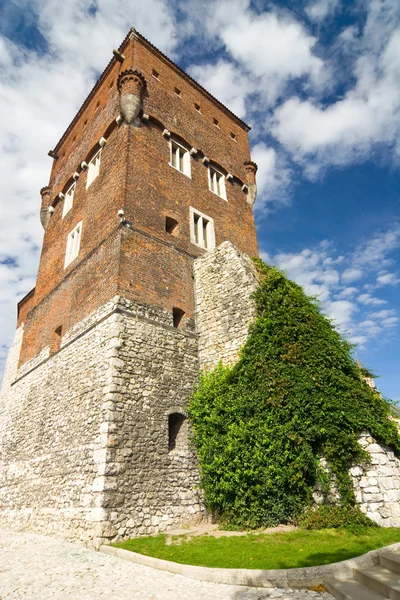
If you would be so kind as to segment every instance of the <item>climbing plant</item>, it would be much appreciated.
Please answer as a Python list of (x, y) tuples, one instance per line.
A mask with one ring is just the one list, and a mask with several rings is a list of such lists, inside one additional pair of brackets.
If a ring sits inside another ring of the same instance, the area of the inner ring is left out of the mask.
[(366, 429), (378, 440), (400, 452), (400, 440), (396, 425), (390, 419), (391, 405), (364, 382), (352, 356), (352, 345), (342, 338), (329, 319), (321, 313), (317, 301), (308, 297), (300, 286), (290, 280), (276, 268), (256, 259), (255, 263), (260, 275), (260, 285), (255, 293), (256, 317), (237, 363), (228, 367), (218, 366), (214, 371), (203, 374), (190, 402), (189, 414), (193, 427), (193, 439), (201, 465), (201, 480), (208, 508), (228, 526), (252, 528), (293, 521), (313, 502), (312, 493), (317, 480), (327, 487), (329, 479), (319, 464), (322, 456), (336, 480), (341, 506), (353, 506), (355, 502), (349, 470), (350, 466), (369, 457), (357, 442), (359, 432)]

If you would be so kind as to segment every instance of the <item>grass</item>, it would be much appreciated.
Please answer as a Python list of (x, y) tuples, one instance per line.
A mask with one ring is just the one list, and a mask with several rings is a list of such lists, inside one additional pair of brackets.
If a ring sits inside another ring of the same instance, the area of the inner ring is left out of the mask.
[(116, 544), (117, 547), (154, 557), (179, 563), (209, 567), (229, 568), (278, 569), (323, 565), (348, 559), (378, 548), (400, 541), (400, 529), (390, 528), (376, 528), (358, 527), (354, 529), (309, 530), (298, 530), (285, 533), (267, 534), (248, 534), (244, 536), (215, 538), (207, 535), (187, 539), (174, 537), (172, 544), (166, 545), (166, 535), (132, 539)]

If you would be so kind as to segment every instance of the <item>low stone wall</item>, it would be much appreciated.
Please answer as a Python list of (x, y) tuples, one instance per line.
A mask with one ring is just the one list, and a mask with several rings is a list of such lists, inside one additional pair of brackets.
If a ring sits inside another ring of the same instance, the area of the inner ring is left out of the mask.
[(360, 444), (370, 453), (371, 460), (369, 465), (355, 466), (350, 471), (353, 481), (356, 498), (362, 512), (380, 525), (386, 527), (400, 527), (400, 461), (389, 447), (378, 444), (374, 438), (370, 436), (368, 432), (364, 432), (359, 439)]

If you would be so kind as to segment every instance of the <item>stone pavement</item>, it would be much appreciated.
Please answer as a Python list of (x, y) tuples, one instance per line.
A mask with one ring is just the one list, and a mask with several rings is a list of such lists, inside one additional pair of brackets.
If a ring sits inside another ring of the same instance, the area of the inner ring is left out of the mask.
[(63, 541), (36, 534), (15, 532), (0, 530), (0, 600), (64, 600), (74, 598), (78, 600), (257, 600), (277, 598), (284, 600), (333, 600), (329, 593), (319, 593), (303, 590), (287, 590), (238, 587), (197, 581), (135, 564)]

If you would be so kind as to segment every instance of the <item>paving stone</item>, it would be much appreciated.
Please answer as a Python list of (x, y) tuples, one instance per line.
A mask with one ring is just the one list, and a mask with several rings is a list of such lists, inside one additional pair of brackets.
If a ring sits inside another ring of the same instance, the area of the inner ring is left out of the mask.
[(60, 540), (36, 534), (0, 530), (0, 600), (67, 600), (72, 598), (82, 600), (155, 600), (260, 600), (276, 598), (283, 600), (334, 600), (329, 593), (318, 593), (305, 590), (252, 588), (211, 583), (194, 580), (177, 575), (134, 564), (124, 560)]

